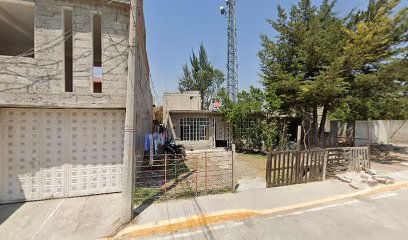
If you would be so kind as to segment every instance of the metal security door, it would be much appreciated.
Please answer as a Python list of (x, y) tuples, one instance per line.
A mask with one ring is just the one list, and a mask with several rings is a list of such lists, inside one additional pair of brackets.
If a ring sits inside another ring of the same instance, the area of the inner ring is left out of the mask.
[(42, 110), (33, 110), (40, 115), (40, 127), (41, 137), (40, 141), (41, 145), (37, 146), (36, 149), (40, 153), (39, 164), (41, 178), (39, 183), (41, 191), (40, 198), (42, 199), (59, 198), (67, 196), (65, 188), (66, 182), (65, 178), (66, 164), (65, 152), (70, 150), (66, 146), (67, 144), (66, 133), (69, 133), (67, 123), (68, 118), (67, 110), (55, 109), (44, 109)]
[(22, 109), (0, 109), (0, 142), (2, 147), (0, 151), (0, 203), (8, 202), (80, 196), (121, 191), (124, 132), (125, 110), (79, 110), (57, 109)]
[(1, 111), (2, 118), (2, 146), (4, 146), (0, 160), (4, 166), (0, 181), (3, 185), (3, 192), (1, 201), (6, 202), (22, 200), (36, 200), (41, 198), (40, 173), (40, 153), (37, 148), (41, 144), (40, 115), (37, 111), (8, 109)]
[(70, 197), (104, 193), (117, 192), (121, 191), (122, 181), (122, 166), (124, 146), (124, 131), (125, 111), (119, 110), (76, 110), (70, 112), (70, 128), (71, 130), (69, 159), (68, 180), (69, 178), (68, 194)]

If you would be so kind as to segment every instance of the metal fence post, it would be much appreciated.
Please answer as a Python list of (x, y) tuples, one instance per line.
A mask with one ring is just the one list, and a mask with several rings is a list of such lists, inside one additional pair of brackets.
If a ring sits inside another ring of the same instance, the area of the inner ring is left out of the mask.
[(205, 158), (205, 193), (208, 194), (207, 184), (208, 170), (208, 164), (207, 153), (206, 151), (204, 156)]
[(165, 178), (164, 183), (165, 196), (167, 193), (167, 186), (166, 188), (167, 182), (167, 154), (165, 154), (165, 164), (164, 162), (165, 167), (164, 180)]
[(197, 196), (198, 192), (198, 157), (199, 156), (195, 155), (196, 163), (195, 170), (196, 174), (194, 175), (196, 175), (195, 182), (196, 187), (195, 191)]
[(234, 154), (236, 149), (234, 148), (236, 148), (235, 144), (232, 144), (231, 162), (231, 183), (232, 191), (236, 190), (235, 189), (234, 182), (235, 184), (234, 179), (234, 158), (235, 154)]
[(174, 189), (176, 196), (177, 194), (178, 178), (178, 173), (179, 175), (178, 168), (178, 164), (180, 163), (180, 159), (179, 161), (178, 157), (174, 157), (176, 158), (173, 160), (175, 162), (174, 166), (175, 170), (174, 175), (175, 173), (175, 182), (174, 180), (175, 184)]

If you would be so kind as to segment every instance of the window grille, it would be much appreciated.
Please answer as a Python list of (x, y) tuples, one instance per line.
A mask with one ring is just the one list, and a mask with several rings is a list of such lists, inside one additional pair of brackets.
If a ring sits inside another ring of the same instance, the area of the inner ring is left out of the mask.
[(181, 141), (192, 141), (209, 140), (209, 118), (183, 118), (181, 119), (180, 120), (180, 137)]

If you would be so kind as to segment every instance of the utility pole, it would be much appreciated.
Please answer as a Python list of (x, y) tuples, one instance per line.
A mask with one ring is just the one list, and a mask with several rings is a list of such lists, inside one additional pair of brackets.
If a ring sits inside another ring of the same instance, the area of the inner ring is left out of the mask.
[(124, 134), (124, 147), (123, 170), (122, 186), (121, 223), (123, 224), (129, 222), (133, 217), (134, 195), (134, 189), (135, 167), (134, 163), (135, 139), (134, 135), (136, 131), (135, 90), (135, 82), (137, 71), (135, 70), (137, 61), (136, 56), (136, 49), (137, 45), (136, 36), (136, 28), (138, 1), (140, 0), (131, 0), (130, 15), (129, 41), (128, 64), (127, 94), (126, 101), (125, 133)]
[(228, 39), (227, 62), (227, 90), (229, 97), (233, 102), (237, 102), (238, 82), (238, 69), (237, 46), (237, 40), (236, 17), (236, 0), (226, 0), (226, 10), (224, 6), (220, 7), (221, 14), (227, 16), (228, 20), (228, 29), (227, 33)]

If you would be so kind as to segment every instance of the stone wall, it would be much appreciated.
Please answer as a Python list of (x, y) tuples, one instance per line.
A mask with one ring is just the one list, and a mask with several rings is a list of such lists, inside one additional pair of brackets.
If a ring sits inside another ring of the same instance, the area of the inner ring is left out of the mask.
[[(119, 4), (115, 1), (106, 7), (105, 2), (81, 1), (36, 0), (24, 0), (35, 4), (34, 32), (35, 36), (35, 58), (0, 56), (0, 107), (28, 107), (33, 106), (37, 107), (114, 108), (125, 108), (126, 94), (127, 65), (129, 17), (129, 4)], [(63, 26), (62, 12), (64, 7), (72, 10), (73, 16), (73, 93), (66, 93), (64, 87), (63, 69), (64, 61)], [(101, 12), (102, 54), (102, 64), (103, 88), (102, 93), (92, 93), (92, 15), (97, 12)]]

